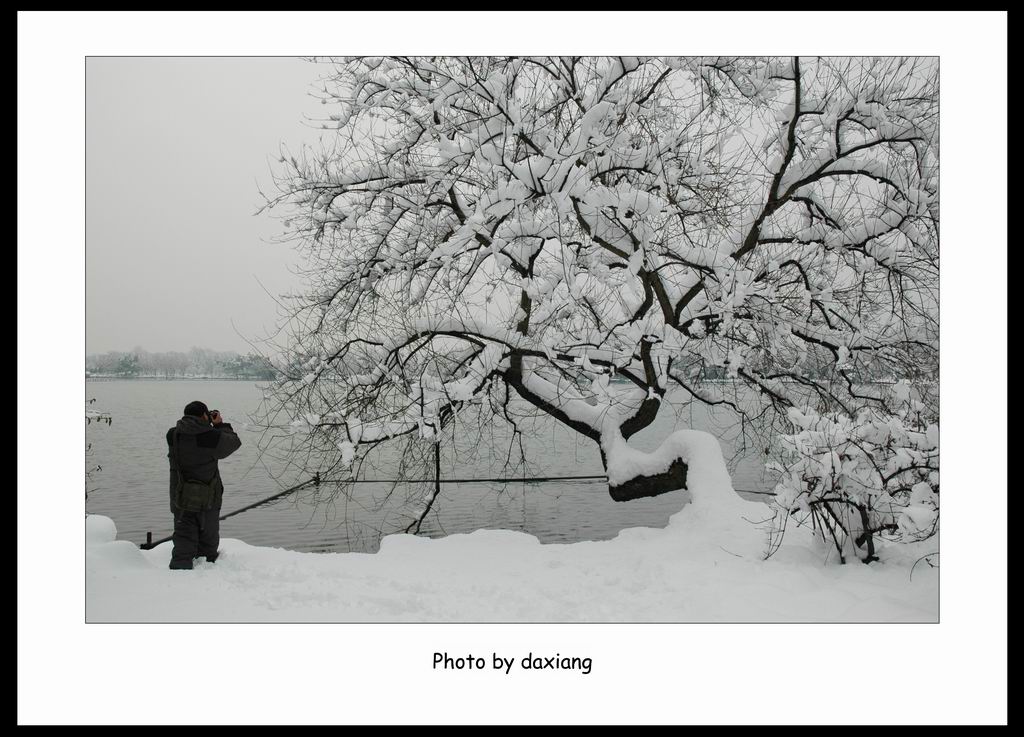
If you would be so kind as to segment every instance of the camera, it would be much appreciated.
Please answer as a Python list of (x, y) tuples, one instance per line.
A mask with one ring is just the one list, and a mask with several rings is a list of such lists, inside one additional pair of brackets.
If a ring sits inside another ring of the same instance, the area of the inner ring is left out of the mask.
[(212, 423), (212, 421), (215, 415), (219, 415), (220, 411), (216, 409), (213, 409), (208, 411), (208, 415)]

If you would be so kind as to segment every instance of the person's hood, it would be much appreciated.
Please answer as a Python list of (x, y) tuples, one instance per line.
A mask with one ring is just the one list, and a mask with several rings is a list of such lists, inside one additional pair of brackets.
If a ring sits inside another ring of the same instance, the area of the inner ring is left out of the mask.
[(186, 415), (177, 421), (176, 428), (180, 434), (187, 435), (196, 435), (208, 431), (212, 429), (212, 425), (202, 420), (201, 418), (189, 415)]

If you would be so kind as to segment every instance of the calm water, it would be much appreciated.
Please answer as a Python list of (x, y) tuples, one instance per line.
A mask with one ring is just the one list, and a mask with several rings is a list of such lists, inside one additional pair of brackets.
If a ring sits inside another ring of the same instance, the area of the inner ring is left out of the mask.
[[(169, 535), (172, 521), (168, 506), (168, 466), (165, 436), (186, 403), (196, 398), (221, 411), (242, 437), (242, 448), (220, 464), (226, 488), (223, 513), (234, 511), (309, 477), (260, 451), (260, 431), (248, 424), (261, 403), (261, 387), (253, 382), (204, 380), (87, 380), (87, 397), (97, 400), (89, 407), (113, 414), (113, 424), (88, 424), (87, 440), (92, 446), (89, 464), (103, 467), (93, 477), (87, 511), (112, 517), (120, 538), (142, 543), (150, 530), (155, 540)], [(621, 529), (640, 526), (661, 527), (689, 501), (685, 490), (625, 503), (611, 501), (604, 481), (559, 482), (535, 484), (456, 483), (443, 486), (440, 501), (421, 527), (421, 535), (438, 536), (491, 527), (527, 531), (547, 544), (614, 538)], [(306, 551), (376, 551), (381, 535), (403, 530), (425, 485), (364, 484), (347, 487), (349, 494), (332, 483), (304, 490), (222, 521), (221, 535), (254, 544)], [(654, 449), (671, 430), (684, 427), (712, 430), (721, 438), (737, 490), (763, 491), (772, 487), (758, 452), (739, 449), (735, 428), (723, 428), (706, 407), (681, 404), (682, 397), (671, 396), (657, 421), (630, 441), (641, 449)], [(545, 417), (524, 424), (524, 447), (532, 475), (600, 475), (602, 471), (597, 445)], [(501, 470), (510, 439), (496, 428), (483, 445), (470, 433), (460, 447), (442, 446), (442, 479), (506, 476)], [(396, 456), (385, 451), (375, 455), (375, 468), (363, 475), (373, 478), (394, 478), (397, 474)], [(423, 475), (432, 475), (432, 464)]]

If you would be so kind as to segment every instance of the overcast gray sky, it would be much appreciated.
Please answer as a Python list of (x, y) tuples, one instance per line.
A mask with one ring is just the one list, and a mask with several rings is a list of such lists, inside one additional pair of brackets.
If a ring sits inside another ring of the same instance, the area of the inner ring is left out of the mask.
[(252, 216), (260, 202), (257, 186), (270, 187), (269, 165), (283, 141), (292, 149), (322, 133), (303, 123), (304, 115), (322, 114), (321, 105), (307, 94), (324, 66), (293, 58), (90, 58), (86, 61), (86, 240), (86, 347), (89, 354), (142, 346), (151, 351), (187, 350), (193, 346), (245, 352), (250, 349), (243, 337), (260, 338), (277, 323), (277, 305), (260, 284), (276, 295), (299, 286), (287, 267), (299, 258), (289, 247), (268, 242), (280, 232), (280, 220), (264, 215)]

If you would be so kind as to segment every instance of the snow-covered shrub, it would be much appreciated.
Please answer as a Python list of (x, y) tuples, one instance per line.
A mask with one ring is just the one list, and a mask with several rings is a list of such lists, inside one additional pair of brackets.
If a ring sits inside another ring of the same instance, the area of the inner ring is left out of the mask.
[[(96, 491), (96, 488), (91, 486), (94, 479), (94, 475), (102, 470), (101, 465), (95, 464), (92, 460), (92, 444), (88, 443), (85, 450), (86, 460), (86, 488), (85, 495), (87, 504), (90, 493)], [(108, 426), (112, 424), (112, 417), (109, 413), (93, 409), (87, 408), (85, 414), (87, 424), (91, 424), (94, 420), (99, 424), (106, 423)], [(95, 398), (92, 398), (87, 401), (87, 405), (95, 403)]]
[(864, 408), (854, 416), (841, 413), (820, 414), (813, 410), (790, 409), (788, 415), (795, 432), (782, 437), (785, 461), (774, 468), (782, 473), (773, 503), (777, 510), (776, 547), (790, 517), (802, 524), (810, 523), (825, 542), (834, 546), (843, 561), (852, 552), (866, 562), (876, 560), (874, 535), (898, 541), (919, 541), (937, 534), (939, 519), (939, 459), (937, 415), (927, 409), (906, 381), (894, 385), (887, 407)]

